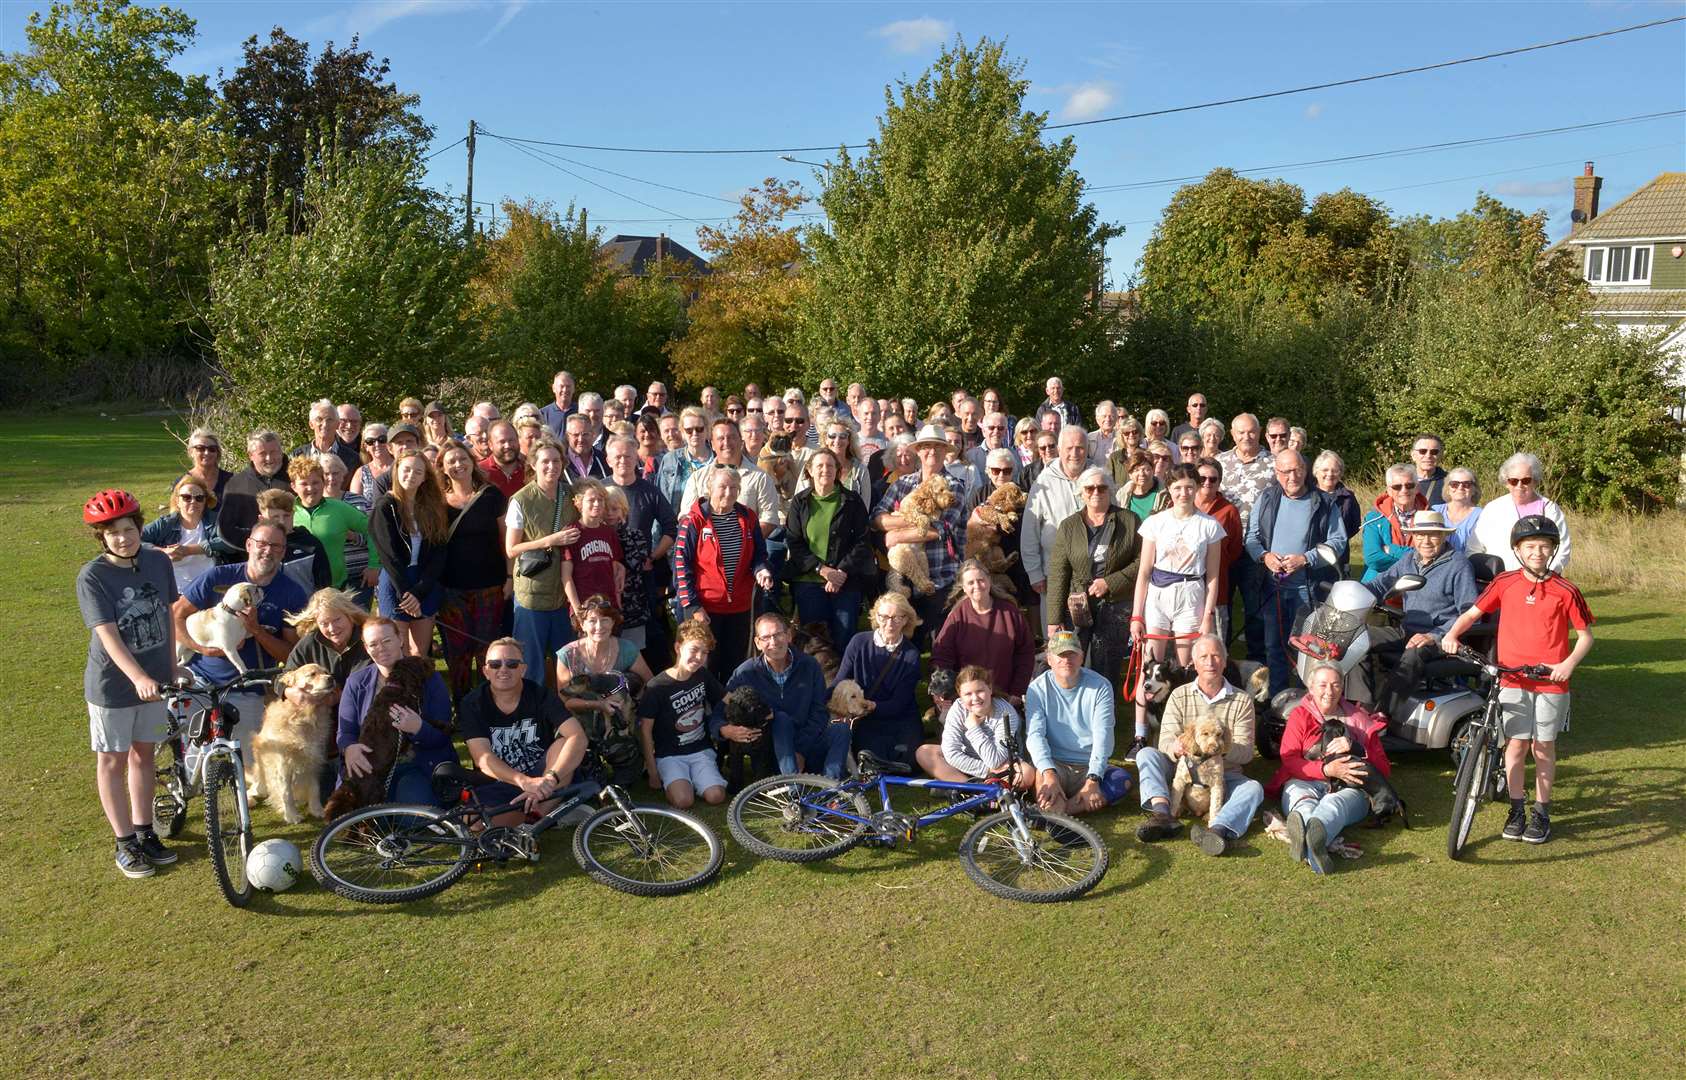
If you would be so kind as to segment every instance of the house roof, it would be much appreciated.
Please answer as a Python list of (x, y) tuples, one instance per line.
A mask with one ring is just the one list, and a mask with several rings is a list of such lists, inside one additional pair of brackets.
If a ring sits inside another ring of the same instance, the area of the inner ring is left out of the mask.
[(1594, 292), (1587, 313), (1597, 316), (1642, 315), (1677, 316), (1686, 315), (1686, 290), (1615, 290)]
[(1567, 242), (1576, 243), (1635, 238), (1686, 239), (1686, 172), (1664, 172), (1572, 233)]
[(659, 242), (666, 257), (692, 266), (706, 273), (709, 269), (707, 261), (670, 237), (634, 236), (617, 234), (600, 246), (600, 250), (616, 268), (625, 270), (636, 276), (645, 274), (647, 264), (655, 259)]

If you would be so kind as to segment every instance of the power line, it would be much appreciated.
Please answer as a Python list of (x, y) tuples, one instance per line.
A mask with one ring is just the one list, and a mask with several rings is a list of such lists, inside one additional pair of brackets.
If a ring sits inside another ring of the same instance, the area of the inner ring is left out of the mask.
[[(1530, 172), (1540, 169), (1578, 164), (1588, 158), (1583, 155), (1574, 158), (1514, 168), (1421, 182), (1367, 190), (1363, 194), (1372, 195), (1476, 179)], [(1681, 143), (1665, 143), (1617, 151), (1597, 151), (1591, 156), (1600, 160), (1662, 149), (1679, 149)]]
[(695, 218), (679, 214), (668, 209), (637, 198), (609, 187), (573, 171), (544, 157), (529, 148), (499, 137), (499, 141), (530, 158), (568, 175), (580, 181), (591, 185), (616, 196), (682, 220), (698, 224), (705, 224)]
[[(1065, 123), (1049, 125), (1043, 130), (1057, 130), (1162, 116), (1300, 94), (1448, 68), (1595, 40), (1686, 21), (1686, 16), (1675, 16), (1619, 28), (1473, 56), (1351, 78), (1200, 103)], [(806, 152), (829, 152), (840, 148), (851, 150), (865, 148), (866, 143), (734, 149), (702, 148), (654, 148), (598, 145), (505, 136), (499, 136), (507, 141), (580, 150), (625, 153), (690, 155), (775, 154)]]
[(457, 140), (421, 158), (420, 161), (425, 162), (467, 141), (466, 135)]
[[(620, 178), (662, 189), (726, 203), (732, 205), (737, 205), (737, 200), (674, 186), (619, 172), (563, 156), (550, 151), (535, 151), (555, 160)], [(523, 140), (511, 140), (491, 132), (482, 130), (480, 134), (512, 142), (520, 142)]]

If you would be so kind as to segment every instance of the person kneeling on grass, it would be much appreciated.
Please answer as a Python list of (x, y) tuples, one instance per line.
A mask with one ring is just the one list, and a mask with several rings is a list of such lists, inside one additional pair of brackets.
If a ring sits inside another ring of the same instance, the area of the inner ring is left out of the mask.
[(650, 787), (663, 790), (669, 803), (680, 810), (692, 807), (698, 791), (706, 803), (717, 806), (726, 800), (726, 782), (720, 771), (711, 733), (722, 736), (724, 689), (707, 668), (709, 654), (716, 644), (708, 625), (690, 620), (678, 627), (675, 664), (653, 677), (638, 702), (639, 730)]
[(1116, 801), (1128, 791), (1130, 780), (1124, 769), (1107, 763), (1114, 746), (1113, 692), (1110, 683), (1099, 674), (1082, 666), (1083, 647), (1076, 633), (1064, 630), (1049, 635), (1046, 652), (1050, 669), (1032, 681), (1026, 693), (1026, 749), (1037, 772), (1037, 801), (1042, 810), (1078, 814), (1098, 810)]
[[(956, 698), (946, 715), (940, 744), (922, 744), (915, 753), (919, 766), (934, 779), (952, 782), (978, 782), (1003, 772), (1008, 766), (1010, 740), (1023, 737), (1023, 725), (1016, 710), (1006, 698), (994, 695), (989, 669), (978, 665), (967, 665), (956, 676)], [(1029, 791), (1035, 786), (1035, 772), (1026, 761), (1017, 761), (1014, 787)]]
[[(773, 712), (770, 733), (776, 766), (781, 773), (818, 772), (832, 779), (842, 779), (848, 764), (852, 732), (850, 724), (832, 717), (827, 709), (828, 695), (824, 672), (814, 657), (791, 647), (792, 634), (789, 620), (777, 612), (762, 613), (753, 626), (758, 653), (738, 666), (726, 684), (729, 691), (748, 685)], [(739, 743), (754, 742), (754, 731), (730, 725), (721, 730), (722, 738)], [(847, 667), (842, 668), (839, 677), (847, 677)]]
[(493, 818), (493, 825), (521, 825), (527, 812), (543, 814), (555, 805), (555, 792), (572, 783), (587, 750), (588, 738), (578, 720), (568, 714), (556, 692), (524, 677), (524, 647), (514, 637), (503, 637), (489, 644), (482, 667), (486, 681), (464, 696), (458, 711), (457, 726), (476, 769), (496, 782), (478, 787), (476, 794), (483, 805), (494, 806), (520, 800), (523, 807)]

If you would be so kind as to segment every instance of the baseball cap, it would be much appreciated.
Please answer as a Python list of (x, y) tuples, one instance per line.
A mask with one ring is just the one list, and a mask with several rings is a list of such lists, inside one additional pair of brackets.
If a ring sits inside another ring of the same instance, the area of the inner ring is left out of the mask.
[(1082, 653), (1083, 648), (1076, 633), (1068, 630), (1060, 630), (1049, 636), (1047, 643), (1047, 652), (1051, 655), (1058, 655), (1071, 652)]

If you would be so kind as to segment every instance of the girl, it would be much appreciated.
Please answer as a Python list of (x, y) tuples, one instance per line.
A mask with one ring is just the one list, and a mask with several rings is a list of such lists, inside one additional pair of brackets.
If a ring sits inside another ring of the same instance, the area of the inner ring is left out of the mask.
[[(981, 781), (1006, 768), (1009, 739), (1022, 738), (1023, 726), (1018, 713), (1009, 701), (994, 694), (989, 672), (981, 666), (969, 665), (961, 670), (956, 680), (957, 699), (947, 711), (940, 744), (926, 744), (919, 747), (916, 755), (921, 768), (935, 779), (953, 782)], [(1016, 765), (1013, 786), (1021, 790), (1030, 790), (1035, 782), (1034, 768), (1021, 759)]]
[(576, 622), (585, 596), (601, 595), (619, 602), (627, 579), (623, 551), (615, 528), (606, 521), (607, 499), (603, 485), (593, 478), (581, 478), (573, 484), (573, 502), (579, 514), (577, 540), (561, 546), (563, 590)]
[(377, 499), (371, 514), (370, 537), (382, 567), (377, 597), (381, 615), (398, 623), (405, 648), (409, 655), (426, 656), (431, 650), (434, 620), (443, 598), (442, 576), (446, 566), (448, 533), (447, 504), (441, 484), (430, 462), (419, 449), (410, 449), (397, 458), (391, 472), (391, 490)]

